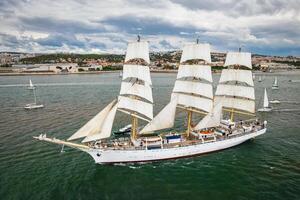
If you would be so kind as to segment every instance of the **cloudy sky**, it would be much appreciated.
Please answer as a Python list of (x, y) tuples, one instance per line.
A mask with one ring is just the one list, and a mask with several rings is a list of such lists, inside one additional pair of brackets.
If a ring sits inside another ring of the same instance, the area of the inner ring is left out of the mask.
[(39, 0), (0, 0), (0, 51), (43, 52), (66, 52), (89, 53), (124, 53), (128, 41), (134, 40), (137, 34), (141, 34), (143, 39), (150, 42), (151, 51), (163, 51), (177, 49), (181, 49), (184, 43), (195, 41), (198, 36), (200, 41), (210, 43), (213, 50), (224, 52), (231, 50), (237, 50), (241, 44), (245, 50), (255, 53), (273, 55), (293, 55), (300, 56), (300, 0), (163, 0)]

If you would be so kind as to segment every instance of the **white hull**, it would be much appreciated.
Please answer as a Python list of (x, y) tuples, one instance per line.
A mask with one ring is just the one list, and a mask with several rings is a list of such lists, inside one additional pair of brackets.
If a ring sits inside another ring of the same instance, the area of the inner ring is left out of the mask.
[(34, 90), (36, 88), (34, 86), (30, 86), (26, 89), (30, 90)]
[(277, 86), (272, 86), (273, 91), (274, 90), (278, 90), (280, 88)]
[(266, 107), (267, 108), (262, 108), (258, 109), (258, 112), (268, 112), (272, 111), (272, 108)]
[(41, 104), (40, 105), (34, 104), (29, 104), (25, 106), (24, 109), (30, 110), (33, 109), (37, 109), (42, 108), (45, 106)]
[(217, 141), (215, 142), (203, 143), (187, 146), (161, 149), (143, 150), (114, 150), (92, 149), (81, 149), (88, 153), (92, 156), (96, 163), (102, 164), (119, 163), (147, 162), (162, 160), (182, 158), (183, 157), (189, 157), (221, 150), (235, 146), (240, 144), (252, 138), (256, 137), (265, 133), (266, 132), (266, 128), (255, 132), (251, 133), (224, 140)]

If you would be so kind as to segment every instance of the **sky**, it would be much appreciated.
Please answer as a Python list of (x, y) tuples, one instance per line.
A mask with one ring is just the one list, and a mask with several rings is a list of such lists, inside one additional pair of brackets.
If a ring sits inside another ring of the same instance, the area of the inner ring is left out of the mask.
[(182, 49), (184, 44), (196, 41), (196, 38), (211, 45), (212, 50), (220, 52), (235, 51), (241, 46), (244, 51), (267, 55), (289, 55), (300, 56), (300, 0), (62, 0), (0, 0), (0, 51), (10, 51), (44, 53), (64, 52), (81, 53), (125, 53), (127, 43), (136, 39), (137, 34), (141, 35), (142, 40), (149, 41), (151, 51), (165, 51)]

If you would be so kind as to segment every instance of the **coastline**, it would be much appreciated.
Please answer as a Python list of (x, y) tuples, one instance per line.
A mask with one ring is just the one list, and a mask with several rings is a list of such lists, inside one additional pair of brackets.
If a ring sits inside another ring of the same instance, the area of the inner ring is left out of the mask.
[[(21, 72), (3, 72), (2, 74), (0, 70), (0, 76), (25, 76), (44, 75), (74, 75), (72, 74), (81, 75), (86, 75), (97, 74), (114, 73), (118, 73), (122, 71), (123, 70), (116, 70), (112, 71), (93, 71), (81, 72), (65, 73), (45, 72), (25, 72), (27, 73)], [(300, 74), (300, 69), (289, 70), (281, 69), (277, 69), (279, 70), (275, 70), (272, 72), (252, 71), (254, 74), (261, 75), (268, 75), (272, 74), (277, 75), (295, 74)], [(177, 70), (153, 70), (153, 69), (149, 71), (152, 73), (176, 73), (179, 71)], [(219, 71), (214, 71), (211, 73), (216, 74), (220, 74), (221, 72), (221, 70), (217, 70)]]

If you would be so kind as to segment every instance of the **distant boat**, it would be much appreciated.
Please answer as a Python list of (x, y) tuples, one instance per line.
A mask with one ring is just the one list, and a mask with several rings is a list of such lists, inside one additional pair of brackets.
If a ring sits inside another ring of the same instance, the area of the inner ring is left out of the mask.
[(274, 99), (274, 100), (269, 101), (269, 103), (274, 104), (278, 104), (282, 103), (278, 100)]
[(114, 135), (123, 135), (127, 134), (130, 135), (131, 130), (132, 126), (133, 125), (130, 124), (126, 125), (127, 126), (121, 128), (117, 131), (114, 132)]
[(289, 80), (289, 82), (296, 83), (300, 82), (300, 80)]
[(259, 78), (258, 82), (262, 82), (262, 77), (260, 75)]
[(255, 74), (253, 74), (253, 80), (255, 80)]
[(123, 76), (122, 70), (119, 74), (119, 77), (122, 78)]
[(37, 104), (36, 93), (35, 94), (35, 89), (32, 89), (34, 96), (34, 103), (30, 103), (25, 105), (24, 109), (28, 110), (35, 109), (43, 108), (45, 106), (42, 104)]
[(272, 89), (275, 90), (279, 89), (277, 77), (275, 77), (274, 82), (272, 86)]
[(30, 90), (34, 90), (35, 88), (35, 87), (32, 82), (30, 78), (29, 82), (29, 86), (28, 89)]
[(269, 103), (267, 93), (267, 91), (265, 87), (264, 93), (264, 97), (263, 108), (258, 109), (259, 112), (269, 112), (273, 109), (270, 107), (269, 108)]

